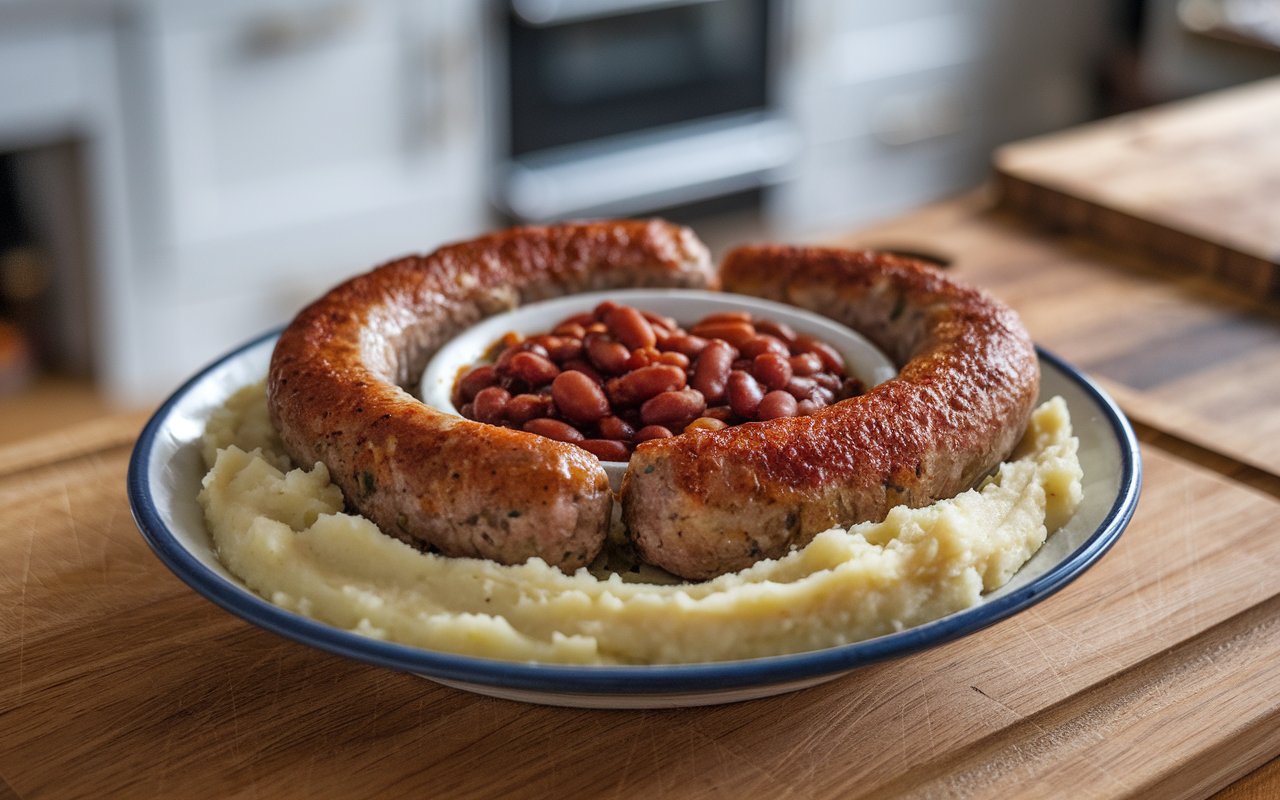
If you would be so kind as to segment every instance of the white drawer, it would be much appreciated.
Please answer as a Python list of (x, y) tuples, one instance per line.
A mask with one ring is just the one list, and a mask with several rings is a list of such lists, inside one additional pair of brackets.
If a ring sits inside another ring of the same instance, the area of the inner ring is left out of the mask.
[(167, 196), (168, 231), (175, 241), (191, 241), (271, 225), (291, 215), (305, 215), (341, 201), (321, 194), (290, 191), (290, 184), (330, 173), (351, 180), (398, 151), (399, 139), (397, 108), (400, 78), (393, 4), (337, 2), (314, 7), (276, 1), (270, 4), (169, 4), (149, 44), (156, 92), (148, 98), (162, 158), (158, 178)]
[(446, 220), (458, 231), (471, 231), (486, 212), (478, 105), (458, 102), (479, 92), (480, 69), (457, 43), (474, 42), (480, 23), (479, 8), (466, 0), (267, 0), (235, 0), (225, 3), (168, 3), (129, 23), (135, 99), (142, 210), (138, 221), (140, 259), (148, 279), (179, 296), (199, 294), (225, 280), (263, 283), (309, 271), (350, 270), (376, 250), (379, 257), (411, 242), (417, 249), (434, 242)]

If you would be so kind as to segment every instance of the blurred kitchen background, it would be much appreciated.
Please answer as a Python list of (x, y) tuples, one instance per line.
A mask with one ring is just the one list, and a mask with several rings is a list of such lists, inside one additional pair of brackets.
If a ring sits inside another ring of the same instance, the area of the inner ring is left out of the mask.
[(115, 409), (148, 408), (209, 359), (286, 320), (323, 288), (398, 254), (424, 250), (512, 222), (657, 213), (694, 224), (716, 249), (743, 239), (817, 240), (982, 184), (994, 146), (1137, 107), (1280, 73), (1280, 1), (1261, 0), (603, 0), (0, 0), (0, 441)]

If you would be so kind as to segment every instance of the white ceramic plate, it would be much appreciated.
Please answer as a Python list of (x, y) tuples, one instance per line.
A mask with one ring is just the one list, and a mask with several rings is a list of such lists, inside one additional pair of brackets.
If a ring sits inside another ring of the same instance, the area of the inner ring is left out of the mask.
[(196, 499), (204, 469), (198, 444), (208, 418), (235, 390), (264, 377), (276, 336), (272, 333), (242, 346), (200, 372), (171, 396), (146, 425), (133, 452), (128, 475), (128, 494), (137, 525), (156, 554), (176, 575), (209, 600), (252, 623), (305, 644), (376, 665), (413, 673), (462, 690), (529, 702), (583, 707), (648, 708), (715, 704), (774, 695), (827, 681), (873, 662), (905, 656), (972, 633), (1035, 604), (1073, 580), (1109, 549), (1129, 522), (1138, 499), (1141, 467), (1133, 431), (1113, 401), (1078, 371), (1051, 354), (1041, 351), (1042, 396), (1063, 395), (1081, 444), (1079, 453), (1085, 476), (1083, 503), (1071, 521), (1054, 535), (1005, 587), (985, 597), (981, 604), (930, 623), (887, 636), (818, 651), (758, 659), (692, 665), (583, 667), (509, 662), (443, 653), (372, 639), (283, 610), (256, 595), (221, 565), (214, 552)]

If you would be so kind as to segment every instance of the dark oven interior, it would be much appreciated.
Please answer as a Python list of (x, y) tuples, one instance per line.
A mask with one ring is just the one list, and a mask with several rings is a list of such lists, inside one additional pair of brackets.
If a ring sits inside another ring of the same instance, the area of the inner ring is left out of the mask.
[(506, 6), (504, 25), (507, 42), (508, 156), (517, 157), (535, 152), (739, 112), (763, 109), (768, 102), (769, 16), (768, 0), (720, 0), (671, 3), (600, 2), (513, 2)]

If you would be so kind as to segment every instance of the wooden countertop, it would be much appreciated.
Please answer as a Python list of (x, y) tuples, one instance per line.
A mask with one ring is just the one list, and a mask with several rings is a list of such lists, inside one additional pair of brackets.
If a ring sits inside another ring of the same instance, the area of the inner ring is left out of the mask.
[[(1099, 378), (1121, 401), (1139, 429), (1145, 467), (1143, 496), (1130, 528), (1111, 552), (1076, 582), (1037, 606), (973, 636), (790, 695), (721, 707), (637, 712), (555, 709), (480, 697), (309, 649), (251, 626), (209, 604), (165, 570), (136, 532), (124, 496), (124, 473), (140, 417), (110, 418), (0, 449), (0, 798), (101, 796), (268, 797), (411, 794), (455, 796), (932, 796), (1203, 797), (1246, 775), (1280, 754), (1280, 465), (1258, 432), (1277, 430), (1276, 389), (1280, 389), (1280, 324), (1272, 307), (1224, 292), (1198, 276), (1171, 277), (1152, 262), (1070, 234), (1044, 233), (977, 196), (935, 206), (859, 233), (846, 241), (938, 253), (958, 276), (986, 286), (1018, 308), (1038, 341)], [(1274, 767), (1232, 787), (1237, 797), (1274, 787)]]
[(1008, 203), (1025, 214), (1121, 247), (1146, 251), (1166, 270), (1189, 269), (1246, 294), (1280, 300), (1280, 214), (1275, 213), (1280, 189), (1280, 77), (1109, 119), (1003, 147), (994, 155), (997, 175)]

